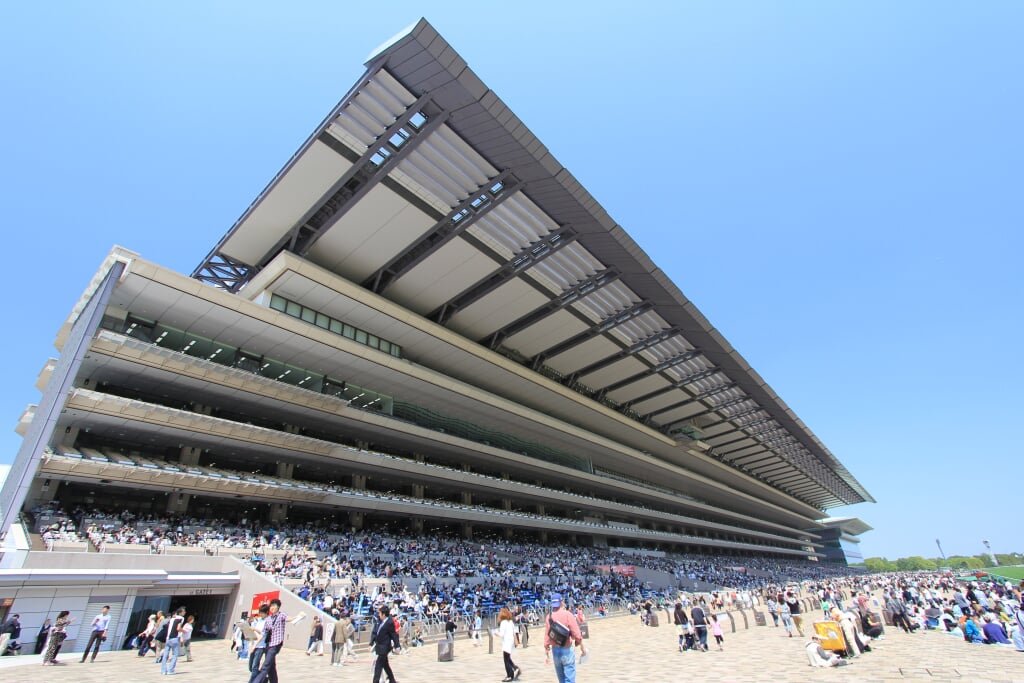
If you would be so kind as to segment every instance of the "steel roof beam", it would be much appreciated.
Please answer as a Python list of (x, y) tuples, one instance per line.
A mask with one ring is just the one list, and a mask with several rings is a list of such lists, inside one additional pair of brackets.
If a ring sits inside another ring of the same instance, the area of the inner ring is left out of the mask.
[(211, 255), (197, 268), (192, 277), (204, 283), (213, 285), (231, 292), (236, 292), (255, 275), (258, 269), (252, 266), (231, 258), (218, 252)]
[(579, 235), (569, 226), (563, 226), (524, 248), (495, 272), (454, 297), (430, 313), (427, 317), (440, 324), (446, 324), (454, 315), (518, 276), (523, 272), (552, 255), (560, 249), (574, 242)]
[[(448, 119), (449, 113), (434, 105), (429, 95), (424, 94), (390, 125), (335, 184), (324, 199), (317, 204), (306, 216), (264, 260), (263, 265), (284, 249), (304, 257), (320, 237), (435, 130)], [(416, 116), (425, 116), (425, 122), (419, 127), (411, 123)]]
[(383, 294), (392, 283), (424, 261), (454, 239), (463, 233), (477, 221), (514, 194), (523, 186), (520, 182), (508, 169), (488, 180), (457, 205), (422, 238), (407, 248), (363, 281), (363, 286), (378, 294)]

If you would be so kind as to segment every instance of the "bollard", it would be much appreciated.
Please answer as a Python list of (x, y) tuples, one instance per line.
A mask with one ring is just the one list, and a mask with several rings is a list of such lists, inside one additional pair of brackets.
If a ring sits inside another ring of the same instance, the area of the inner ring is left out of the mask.
[(581, 632), (581, 636), (584, 640), (589, 638), (589, 624), (586, 622), (579, 624), (579, 627)]
[(494, 650), (493, 646), (494, 642), (494, 631), (491, 629), (486, 629), (487, 634), (488, 638), (488, 654), (493, 654)]
[(448, 662), (453, 661), (454, 653), (454, 641), (448, 640), (443, 640), (437, 642), (438, 648), (438, 653), (437, 657), (439, 662)]
[(765, 615), (762, 611), (754, 610), (754, 618), (756, 626), (767, 626), (767, 621)]

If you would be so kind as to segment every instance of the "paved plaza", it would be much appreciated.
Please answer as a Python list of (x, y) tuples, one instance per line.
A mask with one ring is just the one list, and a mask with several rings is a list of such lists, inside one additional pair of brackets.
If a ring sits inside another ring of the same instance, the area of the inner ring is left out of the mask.
[[(585, 642), (592, 651), (590, 661), (578, 668), (578, 683), (644, 683), (710, 679), (723, 682), (856, 681), (903, 681), (1024, 683), (1024, 655), (1011, 648), (970, 644), (939, 632), (907, 634), (890, 629), (873, 650), (844, 667), (826, 670), (809, 668), (804, 652), (805, 638), (787, 638), (783, 629), (769, 626), (726, 632), (725, 651), (678, 653), (673, 626), (643, 627), (635, 616), (590, 620), (591, 638)], [(62, 653), (60, 666), (42, 668), (39, 655), (0, 658), (0, 680), (9, 683), (34, 682), (113, 683), (119, 681), (140, 681), (160, 674), (152, 656), (140, 660), (133, 651), (103, 652), (94, 663), (79, 664), (80, 653)], [(410, 650), (410, 654), (391, 657), (399, 683), (497, 683), (505, 676), (497, 638), (494, 653), (489, 655), (486, 637), (478, 649), (464, 636), (456, 641), (454, 662), (438, 662), (436, 644)], [(358, 662), (341, 668), (329, 666), (329, 655), (309, 657), (302, 652), (287, 650), (278, 658), (281, 683), (328, 680), (369, 682), (372, 678), (371, 657), (363, 652)], [(206, 683), (248, 680), (244, 666), (233, 657), (227, 641), (200, 641), (193, 645), (194, 662), (179, 661), (177, 674), (183, 682)], [(532, 629), (533, 645), (517, 651), (513, 659), (523, 669), (522, 683), (556, 682), (553, 670), (545, 664), (539, 629)]]

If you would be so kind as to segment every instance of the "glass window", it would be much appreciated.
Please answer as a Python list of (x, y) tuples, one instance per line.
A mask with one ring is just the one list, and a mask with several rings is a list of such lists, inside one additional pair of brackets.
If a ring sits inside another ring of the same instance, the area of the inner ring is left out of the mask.
[(326, 329), (329, 329), (330, 325), (330, 318), (322, 313), (316, 313), (316, 317), (315, 324), (319, 327)]
[(342, 334), (344, 325), (341, 321), (335, 319), (331, 319), (329, 328), (331, 332), (340, 335)]
[(303, 321), (315, 324), (316, 316), (316, 311), (306, 307), (302, 307), (301, 316), (300, 316)]
[(289, 315), (295, 317), (300, 317), (302, 308), (300, 305), (294, 302), (289, 301), (287, 302), (286, 313)]
[(380, 350), (386, 353), (390, 353), (391, 347), (391, 343), (385, 340), (380, 340), (379, 345)]
[(284, 312), (286, 309), (288, 303), (287, 300), (280, 296), (275, 294), (271, 296), (270, 306), (272, 309)]
[(362, 330), (356, 329), (355, 334), (355, 339), (358, 343), (367, 344), (367, 333)]
[(371, 334), (367, 334), (367, 345), (375, 348), (379, 348), (379, 342), (380, 342), (379, 338)]
[(348, 324), (344, 324), (343, 336), (350, 339), (355, 339), (355, 328)]

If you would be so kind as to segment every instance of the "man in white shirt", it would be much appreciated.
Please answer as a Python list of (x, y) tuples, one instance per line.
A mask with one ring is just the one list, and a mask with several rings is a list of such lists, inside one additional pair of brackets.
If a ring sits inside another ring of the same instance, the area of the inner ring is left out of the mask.
[(91, 631), (89, 639), (80, 663), (85, 663), (90, 650), (93, 650), (90, 661), (94, 662), (98, 653), (101, 643), (106, 640), (106, 635), (110, 620), (109, 609), (109, 605), (103, 607), (100, 614), (95, 617), (91, 625)]

